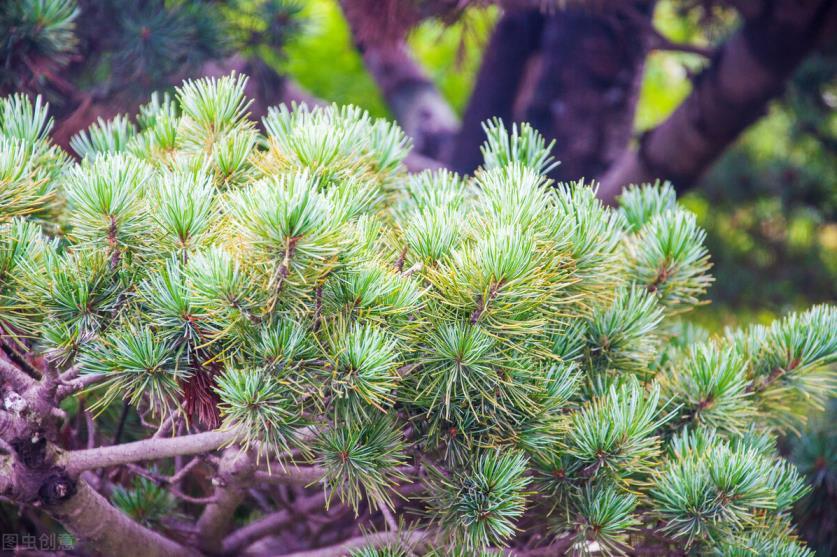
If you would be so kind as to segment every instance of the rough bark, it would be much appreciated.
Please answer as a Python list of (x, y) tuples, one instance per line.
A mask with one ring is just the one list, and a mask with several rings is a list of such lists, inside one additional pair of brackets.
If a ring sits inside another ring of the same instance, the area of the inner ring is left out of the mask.
[(414, 143), (414, 147), (417, 152), (430, 158), (443, 159), (450, 148), (453, 137), (458, 127), (458, 119), (431, 80), (413, 58), (404, 40), (394, 39), (385, 42), (369, 40), (363, 30), (376, 22), (370, 20), (370, 14), (359, 5), (343, 0), (341, 6), (352, 30), (356, 45), (369, 72), (375, 80), (395, 118)]
[(67, 499), (45, 507), (47, 511), (78, 539), (87, 544), (99, 554), (126, 557), (196, 557), (197, 552), (142, 526), (117, 509), (112, 506), (83, 480), (78, 480), (75, 485), (75, 493)]
[(531, 56), (537, 49), (540, 43), (544, 19), (542, 12), (536, 9), (506, 11), (496, 25), (485, 51), (469, 102), (464, 114), (461, 127), (455, 139), (449, 160), (453, 169), (462, 173), (472, 173), (482, 161), (480, 146), (484, 138), (482, 123), (489, 118), (498, 117), (508, 124), (513, 120), (512, 109), (524, 74)]
[(543, 32), (540, 76), (525, 112), (528, 121), (549, 139), (555, 139), (554, 155), (562, 164), (553, 171), (553, 177), (562, 180), (600, 177), (616, 159), (631, 138), (635, 110), (649, 44), (645, 31), (650, 21), (654, 4), (653, 0), (632, 0), (624, 5), (601, 13), (576, 7), (558, 11), (547, 18)]
[(627, 148), (603, 178), (599, 195), (611, 203), (625, 185), (661, 178), (669, 179), (680, 189), (690, 186), (737, 137), (745, 129), (763, 115), (769, 101), (779, 95), (793, 71), (827, 33), (834, 31), (837, 19), (837, 3), (833, 0), (778, 0), (763, 3), (761, 10), (745, 22), (741, 28), (719, 48), (709, 66), (695, 80), (693, 91), (668, 119), (642, 137), (637, 149)]

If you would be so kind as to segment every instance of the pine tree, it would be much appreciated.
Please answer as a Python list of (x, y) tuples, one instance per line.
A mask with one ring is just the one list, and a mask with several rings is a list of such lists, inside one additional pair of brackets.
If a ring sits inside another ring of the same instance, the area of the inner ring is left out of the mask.
[(284, 91), (283, 78), (272, 70), (282, 61), (285, 43), (302, 29), (301, 4), (292, 0), (60, 0), (8, 0), (0, 4), (0, 97), (21, 91), (41, 95), (50, 102), (56, 123), (55, 138), (64, 148), (72, 135), (98, 120), (117, 120), (119, 115), (132, 112), (155, 90), (171, 89), (185, 78), (210, 74), (220, 75), (234, 70), (255, 73), (259, 79), (251, 94), (279, 99)]
[[(264, 134), (249, 117), (243, 75), (184, 82), (174, 96), (156, 94), (135, 119), (104, 121), (73, 139), (79, 163), (51, 144), (45, 103), (20, 95), (4, 98), (0, 107), (0, 321), (3, 332), (0, 493), (21, 505), (37, 503), (92, 552), (127, 555), (235, 554), (270, 534), (281, 543), (261, 551), (302, 555), (489, 555), (508, 547), (513, 555), (589, 554), (812, 555), (795, 537), (791, 509), (809, 491), (802, 475), (777, 452), (776, 436), (799, 429), (811, 407), (821, 407), (835, 386), (837, 310), (825, 304), (775, 322), (713, 337), (680, 319), (702, 300), (712, 279), (703, 233), (666, 182), (630, 187), (614, 209), (598, 201), (594, 183), (553, 183), (543, 175), (553, 163), (550, 148), (532, 127), (486, 123), (485, 164), (471, 178), (440, 170), (408, 175), (402, 166), (411, 144), (398, 127), (353, 107), (279, 106), (263, 119)], [(100, 423), (121, 406), (125, 410), (112, 440), (68, 421), (66, 412)], [(123, 474), (91, 475), (98, 469), (123, 470)]]

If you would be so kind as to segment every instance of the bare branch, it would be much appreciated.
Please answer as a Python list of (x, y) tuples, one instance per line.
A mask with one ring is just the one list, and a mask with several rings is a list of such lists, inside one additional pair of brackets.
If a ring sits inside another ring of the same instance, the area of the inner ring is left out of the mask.
[(35, 385), (36, 381), (13, 363), (0, 357), (0, 378), (4, 379), (14, 389), (20, 393), (24, 392)]
[(236, 554), (249, 545), (265, 536), (275, 533), (293, 520), (295, 516), (323, 508), (325, 504), (325, 494), (321, 493), (314, 496), (294, 501), (294, 512), (283, 510), (267, 515), (235, 531), (225, 538), (222, 545), (222, 554), (229, 555)]
[(58, 402), (86, 388), (94, 385), (107, 379), (107, 374), (88, 374), (69, 381), (65, 381), (62, 375), (59, 379), (59, 384), (56, 395)]
[(46, 506), (46, 510), (61, 523), (73, 535), (90, 546), (96, 553), (106, 555), (119, 555), (125, 557), (195, 557), (196, 552), (136, 523), (125, 514), (112, 506), (83, 480), (77, 480), (75, 487), (75, 493), (58, 503)]
[(259, 482), (267, 483), (290, 484), (305, 486), (319, 482), (325, 475), (325, 471), (319, 467), (315, 466), (304, 467), (285, 465), (284, 467), (280, 466), (273, 466), (269, 472), (259, 471), (255, 471), (255, 479)]
[(155, 460), (178, 456), (192, 455), (204, 453), (216, 450), (233, 442), (237, 436), (237, 429), (227, 429), (194, 434), (180, 437), (149, 439), (115, 446), (101, 447), (95, 449), (72, 451), (63, 455), (62, 460), (65, 468), (69, 474), (77, 474), (85, 470), (108, 467), (137, 462)]
[(252, 481), (256, 463), (249, 453), (231, 447), (225, 450), (219, 466), (218, 473), (213, 480), (215, 502), (205, 507), (196, 525), (200, 548), (209, 551), (214, 551), (220, 544), (230, 528), (235, 510), (243, 502), (246, 495), (247, 489)]
[(444, 160), (443, 155), (449, 148), (458, 127), (458, 118), (425, 72), (413, 58), (404, 39), (374, 40), (362, 33), (364, 29), (374, 29), (379, 23), (363, 4), (345, 0), (341, 0), (340, 4), (353, 33), (358, 49), (362, 54), (366, 67), (375, 80), (395, 117), (404, 130), (413, 140), (416, 151), (423, 155)]

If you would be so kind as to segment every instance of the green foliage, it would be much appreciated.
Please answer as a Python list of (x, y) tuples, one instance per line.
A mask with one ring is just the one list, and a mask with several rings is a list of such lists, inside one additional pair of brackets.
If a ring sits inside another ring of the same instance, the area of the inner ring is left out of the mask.
[(835, 307), (822, 305), (772, 324), (713, 337), (676, 319), (700, 302), (710, 281), (703, 232), (663, 183), (629, 189), (617, 209), (603, 206), (587, 183), (552, 184), (541, 174), (551, 162), (549, 148), (531, 128), (488, 124), (487, 164), (469, 179), (444, 171), (408, 175), (402, 165), (410, 144), (399, 128), (353, 107), (279, 107), (268, 112), (263, 135), (248, 117), (244, 77), (234, 76), (186, 83), (174, 96), (156, 96), (142, 109), (134, 132), (119, 119), (78, 137), (84, 160), (70, 163), (45, 137), (44, 109), (22, 97), (5, 100), (0, 159), (9, 170), (0, 192), (15, 202), (0, 206), (0, 322), (7, 333), (61, 367), (103, 375), (99, 408), (119, 398), (147, 412), (180, 414), (195, 428), (229, 428), (237, 443), (280, 465), (316, 465), (329, 501), (336, 499), (355, 509), (397, 507), (402, 484), (416, 482), (439, 554), (474, 555), (514, 542), (519, 528), (566, 537), (577, 552), (621, 553), (650, 529), (673, 544), (687, 544), (697, 553), (767, 547), (795, 554), (790, 508), (805, 492), (800, 474), (778, 456), (775, 438), (802, 425), (811, 402), (821, 405), (835, 384)]
[(818, 554), (832, 554), (837, 548), (837, 538), (833, 535), (837, 517), (837, 450), (837, 431), (833, 426), (837, 417), (837, 399), (832, 398), (825, 413), (815, 412), (807, 427), (798, 435), (791, 437), (788, 443), (792, 461), (811, 487), (811, 491), (797, 503), (794, 514), (799, 523), (800, 533)]
[(326, 472), (325, 482), (328, 487), (330, 496), (336, 493), (341, 501), (349, 503), (357, 513), (358, 503), (365, 493), (369, 498), (370, 505), (375, 508), (381, 505), (393, 506), (389, 489), (406, 480), (404, 474), (398, 469), (404, 462), (402, 434), (389, 419), (379, 416), (365, 424), (333, 428), (322, 435), (317, 448), (320, 455), (319, 459)]
[(115, 486), (111, 498), (112, 503), (118, 508), (131, 517), (144, 525), (152, 527), (159, 526), (163, 519), (171, 517), (176, 512), (176, 500), (165, 488), (144, 477), (136, 476), (131, 487), (126, 487), (119, 485)]
[(432, 470), (430, 506), (433, 512), (432, 517), (452, 539), (467, 548), (480, 548), (503, 543), (514, 535), (516, 529), (513, 521), (524, 513), (527, 492), (523, 491), (531, 480), (524, 475), (527, 463), (525, 457), (519, 453), (500, 454), (495, 452), (486, 452), (468, 468), (451, 477), (447, 477), (437, 470)]

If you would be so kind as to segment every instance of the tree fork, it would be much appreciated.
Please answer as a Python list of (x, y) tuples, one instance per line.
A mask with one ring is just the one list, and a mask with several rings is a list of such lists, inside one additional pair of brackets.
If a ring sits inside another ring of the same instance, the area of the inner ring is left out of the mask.
[(829, 32), (837, 28), (837, 3), (833, 0), (810, 1), (794, 0), (779, 0), (769, 3), (754, 17), (746, 20), (742, 27), (718, 49), (709, 67), (696, 78), (693, 91), (667, 120), (642, 136), (637, 150), (628, 146), (604, 176), (598, 193), (601, 198), (612, 203), (623, 187), (629, 184), (650, 181), (660, 176), (669, 179), (681, 190), (690, 186), (741, 132), (757, 120), (766, 111), (768, 102), (782, 92), (785, 83), (795, 69)]

